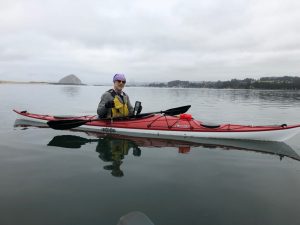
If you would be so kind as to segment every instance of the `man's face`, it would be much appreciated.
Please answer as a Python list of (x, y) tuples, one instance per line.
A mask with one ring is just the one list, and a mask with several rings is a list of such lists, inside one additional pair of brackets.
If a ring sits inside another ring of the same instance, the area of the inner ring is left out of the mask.
[(124, 88), (126, 81), (116, 80), (114, 83), (114, 89), (118, 91), (122, 91), (123, 87)]

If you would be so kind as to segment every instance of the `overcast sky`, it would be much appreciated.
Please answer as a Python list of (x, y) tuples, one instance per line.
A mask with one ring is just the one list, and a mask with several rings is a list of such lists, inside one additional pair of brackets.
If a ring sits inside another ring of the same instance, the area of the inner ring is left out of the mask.
[(279, 76), (283, 75), (300, 76), (300, 0), (137, 0), (105, 0), (0, 0), (0, 80), (39, 81), (57, 81), (65, 75), (75, 74), (85, 83), (110, 83), (114, 73), (125, 73), (129, 82), (144, 82), (159, 81), (163, 82), (177, 79), (190, 81), (243, 79), (248, 77), (257, 78), (264, 76)]

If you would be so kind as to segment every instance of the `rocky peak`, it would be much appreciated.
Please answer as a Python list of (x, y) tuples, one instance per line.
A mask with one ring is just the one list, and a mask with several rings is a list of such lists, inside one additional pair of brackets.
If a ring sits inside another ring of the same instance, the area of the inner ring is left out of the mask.
[(68, 84), (81, 85), (82, 83), (80, 79), (75, 75), (71, 74), (71, 75), (66, 76), (61, 79), (60, 79), (58, 83), (63, 84)]

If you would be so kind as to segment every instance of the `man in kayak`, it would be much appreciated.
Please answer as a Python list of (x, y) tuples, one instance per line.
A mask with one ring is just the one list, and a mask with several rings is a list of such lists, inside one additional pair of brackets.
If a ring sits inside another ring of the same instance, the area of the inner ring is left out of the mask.
[[(123, 93), (123, 89), (126, 83), (126, 79), (124, 74), (115, 74), (113, 78), (113, 82), (114, 84), (113, 89), (111, 89), (107, 91), (101, 96), (101, 100), (99, 104), (98, 103), (97, 113), (100, 119), (101, 118), (122, 117), (133, 115), (134, 111), (134, 110), (130, 102), (128, 95), (124, 92)], [(137, 114), (141, 113), (142, 108), (141, 105), (137, 110)]]

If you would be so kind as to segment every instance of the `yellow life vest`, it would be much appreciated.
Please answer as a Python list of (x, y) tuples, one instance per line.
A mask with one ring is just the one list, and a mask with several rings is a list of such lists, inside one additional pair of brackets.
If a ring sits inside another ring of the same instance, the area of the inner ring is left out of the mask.
[(114, 141), (111, 146), (112, 160), (115, 161), (120, 161), (125, 158), (123, 157), (126, 155), (128, 155), (129, 149), (128, 141), (126, 140), (114, 140)]
[(129, 115), (129, 111), (127, 105), (127, 99), (124, 95), (124, 103), (122, 103), (121, 99), (120, 101), (120, 96), (116, 95), (115, 94), (114, 101), (113, 99), (115, 106), (112, 110), (111, 109), (112, 115), (110, 116), (115, 117), (120, 117), (127, 116)]

